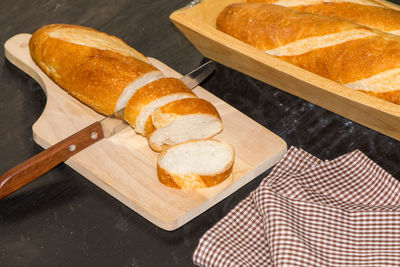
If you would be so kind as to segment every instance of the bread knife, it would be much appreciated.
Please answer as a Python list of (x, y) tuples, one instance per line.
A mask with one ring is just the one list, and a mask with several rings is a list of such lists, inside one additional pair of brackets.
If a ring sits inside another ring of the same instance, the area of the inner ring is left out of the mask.
[[(0, 199), (5, 197), (31, 182), (52, 169), (60, 163), (93, 144), (105, 138), (110, 137), (128, 126), (123, 120), (123, 115), (124, 109), (123, 109), (98, 121), (97, 121), (76, 133), (57, 143), (11, 169), (5, 173), (0, 178)], [(215, 62), (209, 61), (189, 73), (180, 79), (191, 89), (193, 89), (208, 77), (215, 69)]]

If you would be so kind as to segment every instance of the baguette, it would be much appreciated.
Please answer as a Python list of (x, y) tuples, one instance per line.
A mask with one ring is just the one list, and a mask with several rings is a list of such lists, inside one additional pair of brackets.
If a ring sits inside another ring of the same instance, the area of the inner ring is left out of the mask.
[(307, 0), (303, 1), (295, 0), (247, 0), (247, 2), (252, 3), (258, 2), (261, 3), (268, 3), (292, 8), (298, 11), (337, 18), (345, 20), (379, 30), (393, 34), (400, 35), (400, 11), (388, 8), (374, 1), (362, 0)]
[(157, 167), (157, 172), (159, 180), (164, 185), (175, 188), (184, 189), (198, 189), (211, 187), (221, 183), (228, 178), (232, 171), (234, 160), (234, 150), (231, 145), (217, 140), (209, 139), (194, 140), (178, 144), (170, 147), (160, 153), (158, 158)]
[(139, 134), (146, 136), (146, 130), (145, 126), (149, 117), (157, 108), (179, 99), (188, 98), (194, 98), (198, 97), (180, 80), (175, 78), (162, 78), (146, 85), (135, 92), (128, 102), (124, 114), (124, 118), (135, 130)]
[(364, 92), (378, 97), (396, 104), (400, 104), (400, 37), (375, 30), (345, 21), (329, 17), (296, 11), (292, 9), (275, 5), (254, 3), (256, 4), (234, 4), (227, 7), (220, 13), (217, 19), (217, 28), (222, 31), (270, 54), (312, 72), (342, 84), (350, 88)]
[[(149, 144), (158, 153), (164, 148), (175, 145), (161, 153), (158, 162), (158, 176), (161, 182), (169, 186), (182, 189), (211, 187), (224, 181), (231, 174), (234, 158), (233, 146), (214, 140), (196, 140), (214, 136), (222, 130), (221, 118), (213, 105), (206, 100), (200, 99), (180, 80), (175, 78), (164, 78), (162, 73), (149, 63), (147, 58), (126, 44), (119, 38), (86, 27), (62, 24), (51, 24), (43, 27), (35, 32), (30, 39), (29, 46), (32, 59), (51, 79), (73, 96), (100, 113), (110, 115), (124, 108), (124, 118), (139, 134), (148, 135)], [(185, 141), (197, 139), (190, 143)]]
[(29, 43), (30, 54), (34, 62), (56, 83), (72, 95), (101, 114), (109, 115), (125, 107), (132, 94), (139, 88), (164, 76), (162, 73), (149, 63), (146, 57), (129, 46), (120, 39), (87, 27), (63, 24), (53, 24), (42, 27), (33, 34)]
[(198, 98), (186, 98), (171, 102), (155, 110), (146, 123), (146, 132), (149, 145), (154, 151), (159, 152), (165, 147), (195, 139), (204, 139), (212, 137), (222, 131), (222, 122), (217, 110), (211, 103), (206, 100)]

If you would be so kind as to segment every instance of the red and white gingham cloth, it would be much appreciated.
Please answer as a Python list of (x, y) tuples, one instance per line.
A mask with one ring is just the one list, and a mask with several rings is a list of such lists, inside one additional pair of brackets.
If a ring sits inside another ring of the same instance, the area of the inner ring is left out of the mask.
[(322, 161), (300, 149), (292, 147), (266, 178), (262, 181), (261, 185), (214, 226), (203, 235), (193, 256), (194, 263), (201, 266), (373, 266), (400, 266), (400, 183), (358, 150), (331, 161)]

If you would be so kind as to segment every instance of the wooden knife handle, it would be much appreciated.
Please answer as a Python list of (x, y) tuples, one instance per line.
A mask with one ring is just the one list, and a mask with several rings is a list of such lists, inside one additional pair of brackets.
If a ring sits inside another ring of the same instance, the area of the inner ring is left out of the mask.
[(0, 178), (0, 199), (1, 199), (26, 185), (50, 170), (60, 163), (66, 160), (75, 154), (86, 148), (92, 144), (104, 138), (102, 128), (100, 122), (95, 122), (82, 130), (59, 142), (6, 172)]

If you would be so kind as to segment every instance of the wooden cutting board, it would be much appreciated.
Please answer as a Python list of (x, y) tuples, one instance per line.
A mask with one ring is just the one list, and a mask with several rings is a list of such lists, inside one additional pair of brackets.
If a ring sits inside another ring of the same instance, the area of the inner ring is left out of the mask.
[[(286, 151), (286, 143), (276, 135), (223, 101), (202, 88), (198, 87), (193, 90), (200, 97), (206, 99), (214, 104), (221, 116), (224, 126), (223, 132), (214, 138), (230, 143), (234, 146), (236, 153), (235, 163), (232, 174), (224, 183), (208, 189), (184, 191), (167, 187), (159, 183), (156, 171), (157, 154), (150, 149), (145, 138), (135, 133), (132, 128), (128, 127), (110, 138), (98, 142), (67, 160), (67, 164), (95, 184), (154, 224), (166, 230), (172, 230), (176, 229), (214, 205), (277, 163)], [(5, 44), (5, 54), (8, 60), (35, 79), (42, 87), (47, 97), (47, 102), (44, 111), (33, 127), (34, 140), (45, 149), (103, 117), (65, 92), (47, 77), (35, 64), (30, 57), (28, 45), (31, 34), (19, 34), (8, 40)], [(151, 62), (167, 76), (181, 78), (180, 74), (155, 59), (149, 58)]]

